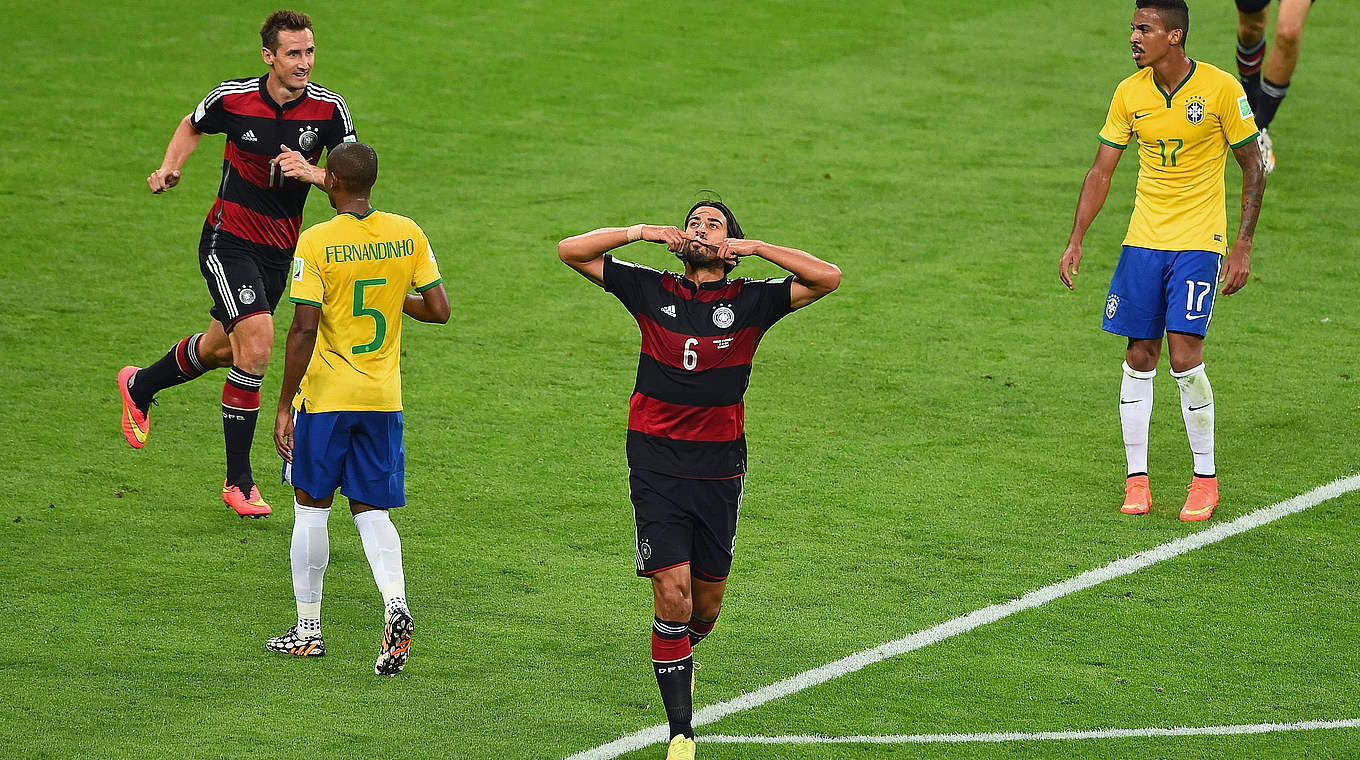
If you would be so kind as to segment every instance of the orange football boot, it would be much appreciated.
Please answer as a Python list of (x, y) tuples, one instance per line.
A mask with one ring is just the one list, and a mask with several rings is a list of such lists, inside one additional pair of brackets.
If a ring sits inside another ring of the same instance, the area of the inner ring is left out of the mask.
[(229, 486), (224, 480), (222, 492), (223, 501), (241, 516), (256, 518), (267, 516), (272, 513), (272, 509), (262, 498), (257, 486), (252, 485), (249, 496), (245, 496), (239, 487), (234, 485)]
[(1188, 493), (1186, 501), (1178, 518), (1183, 521), (1204, 521), (1210, 519), (1219, 500), (1217, 477), (1204, 478), (1196, 476), (1188, 487)]
[(1120, 511), (1125, 514), (1132, 515), (1143, 515), (1149, 513), (1152, 504), (1148, 474), (1129, 476), (1126, 482), (1126, 497)]
[(145, 445), (149, 432), (149, 420), (148, 415), (143, 413), (132, 400), (129, 389), (129, 382), (133, 376), (141, 368), (129, 365), (122, 368), (117, 376), (122, 402), (122, 417), (121, 426), (126, 439), (133, 448), (140, 449)]

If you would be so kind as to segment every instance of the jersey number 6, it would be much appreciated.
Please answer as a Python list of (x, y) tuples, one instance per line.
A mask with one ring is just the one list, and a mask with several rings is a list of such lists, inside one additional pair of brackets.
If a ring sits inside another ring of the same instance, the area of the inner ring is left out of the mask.
[(356, 355), (368, 353), (378, 350), (384, 342), (387, 324), (384, 315), (377, 309), (363, 307), (364, 289), (370, 286), (380, 286), (386, 284), (386, 278), (356, 280), (354, 284), (353, 313), (354, 317), (369, 316), (375, 321), (375, 338), (367, 344), (356, 345), (351, 348), (351, 353)]
[(697, 352), (692, 348), (699, 343), (698, 339), (690, 337), (686, 340), (683, 347), (682, 356), (682, 361), (684, 369), (693, 371), (692, 370), (696, 369), (698, 362), (698, 357)]

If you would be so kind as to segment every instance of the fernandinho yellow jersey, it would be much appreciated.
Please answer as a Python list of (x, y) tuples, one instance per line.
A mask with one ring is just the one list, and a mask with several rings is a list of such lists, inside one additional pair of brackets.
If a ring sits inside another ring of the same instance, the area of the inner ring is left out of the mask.
[(442, 282), (435, 257), (425, 234), (415, 222), (403, 216), (373, 210), (362, 217), (344, 212), (301, 233), (293, 262), (290, 301), (321, 308), (316, 344), (293, 407), (311, 412), (348, 411), (400, 411), (402, 406), (399, 360), (405, 296), (413, 289), (420, 293)]
[(1141, 69), (1117, 85), (1106, 122), (1099, 135), (1100, 142), (1122, 150), (1137, 139), (1140, 164), (1134, 208), (1124, 245), (1173, 251), (1200, 250), (1227, 253), (1224, 171), (1228, 149), (1242, 147), (1259, 134), (1249, 104), (1238, 79), (1211, 65), (1192, 61), (1190, 75), (1169, 95), (1156, 84), (1151, 66)]

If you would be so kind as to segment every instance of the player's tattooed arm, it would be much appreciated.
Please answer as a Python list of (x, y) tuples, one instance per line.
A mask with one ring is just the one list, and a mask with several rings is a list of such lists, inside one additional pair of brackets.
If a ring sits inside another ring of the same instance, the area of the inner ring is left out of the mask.
[(1254, 234), (1262, 204), (1266, 181), (1266, 176), (1261, 163), (1257, 140), (1251, 140), (1246, 144), (1233, 150), (1234, 156), (1242, 168), (1243, 182), (1241, 205), (1241, 219), (1238, 234), (1224, 262), (1220, 276), (1223, 287), (1220, 293), (1227, 295), (1237, 292), (1246, 284), (1250, 271), (1250, 256)]
[(1082, 254), (1082, 241), (1087, 230), (1101, 209), (1107, 197), (1113, 173), (1124, 151), (1102, 142), (1098, 147), (1098, 152), (1084, 180), (1079, 197), (1072, 231), (1067, 245), (1060, 259), (1059, 271), (1061, 281), (1070, 289), (1074, 289), (1074, 278), (1078, 273)]
[(603, 255), (614, 249), (638, 240), (666, 245), (673, 252), (677, 252), (694, 240), (694, 236), (673, 226), (639, 224), (628, 227), (612, 227), (602, 228), (564, 239), (558, 243), (559, 259), (596, 284), (604, 287), (604, 266)]
[(181, 174), (180, 169), (197, 147), (203, 134), (192, 124), (192, 114), (184, 117), (178, 125), (166, 149), (162, 165), (148, 176), (147, 183), (153, 194), (160, 194), (175, 186), (180, 179)]

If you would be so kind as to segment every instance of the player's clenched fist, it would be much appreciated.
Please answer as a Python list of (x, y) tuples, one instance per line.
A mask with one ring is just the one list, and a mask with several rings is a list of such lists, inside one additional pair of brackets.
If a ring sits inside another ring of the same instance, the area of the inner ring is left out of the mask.
[(168, 171), (161, 169), (157, 169), (147, 177), (147, 183), (153, 194), (159, 194), (175, 186), (179, 181), (181, 174), (179, 170)]

